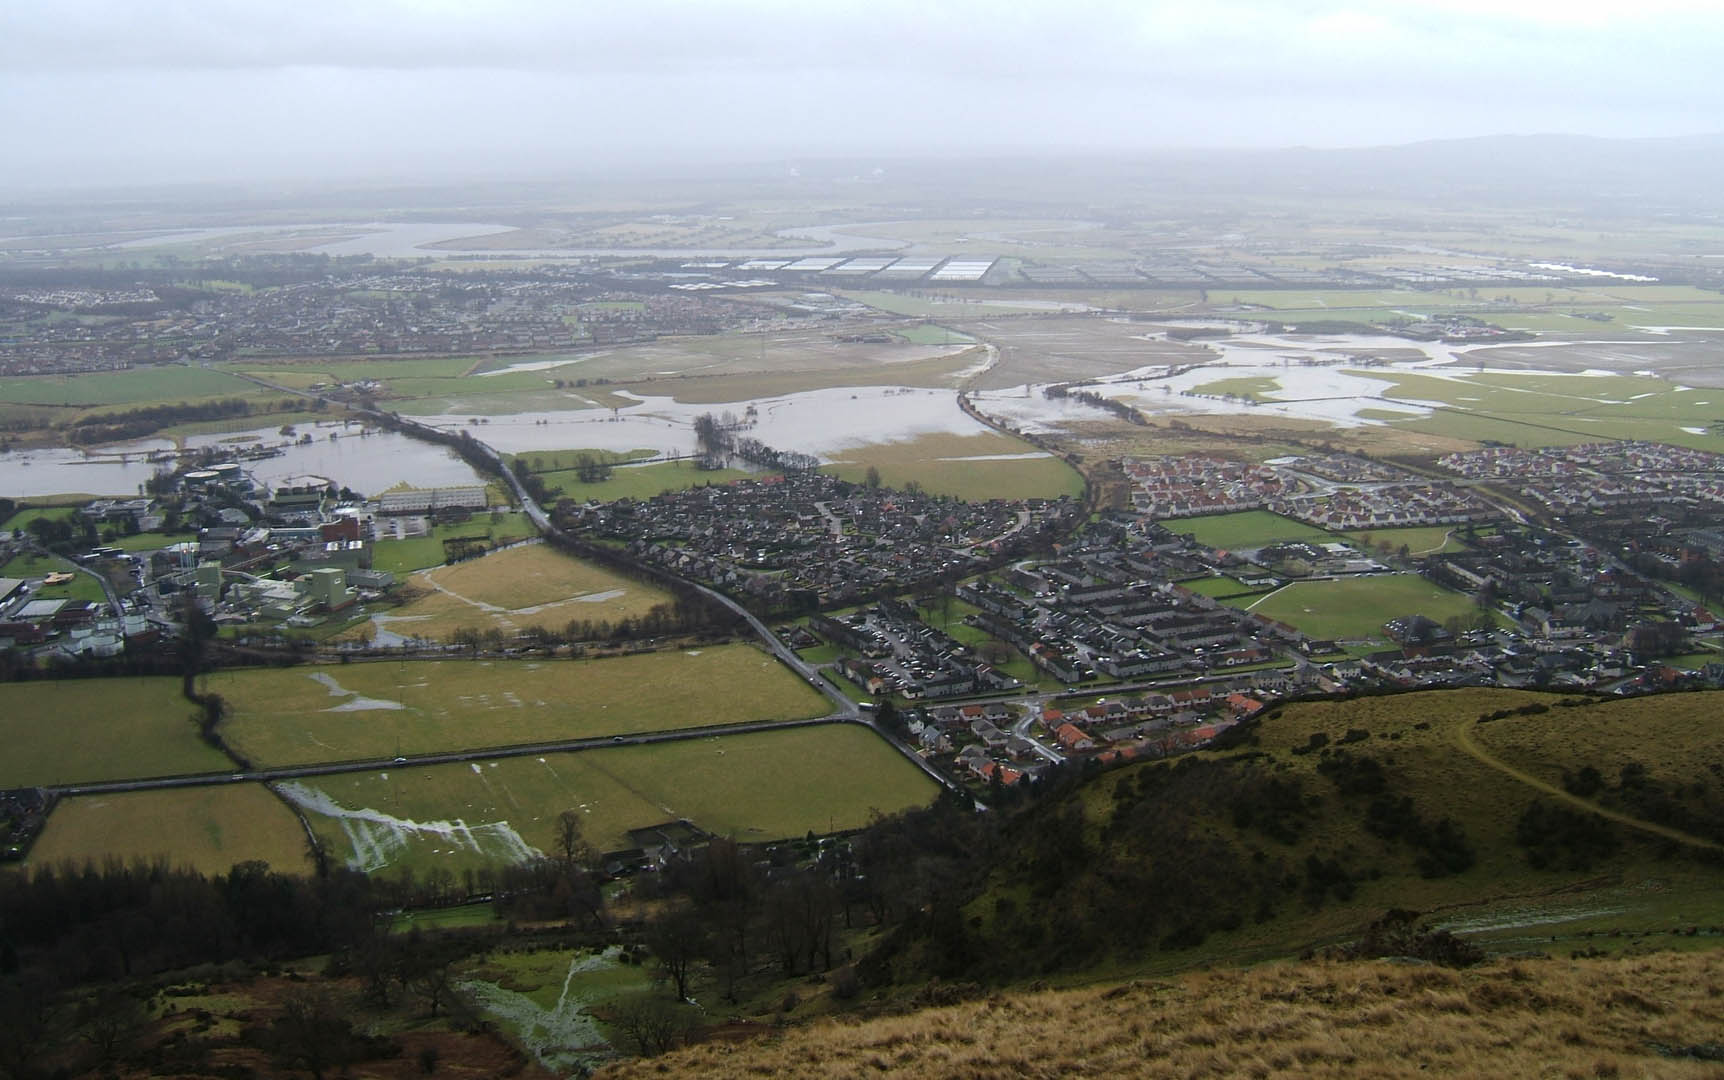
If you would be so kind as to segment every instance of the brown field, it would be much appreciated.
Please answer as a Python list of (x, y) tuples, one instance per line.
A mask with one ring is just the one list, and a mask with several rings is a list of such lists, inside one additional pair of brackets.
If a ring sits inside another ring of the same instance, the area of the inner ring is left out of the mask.
[(1680, 1058), (1667, 1049), (1717, 1045), (1724, 988), (1724, 953), (1714, 951), (1584, 960), (1543, 958), (1503, 960), (1463, 971), (1379, 962), (1277, 964), (1079, 990), (997, 994), (967, 1003), (878, 1018), (825, 1020), (744, 1042), (717, 1040), (648, 1060), (612, 1064), (596, 1075), (616, 1080), (662, 1076), (863, 1078), (884, 1075), (907, 1078), (1296, 1076), (1303, 1077), (1717, 1077), (1717, 1062)]
[(1217, 355), (1203, 346), (1163, 340), (1143, 340), (1143, 336), (1157, 333), (1157, 326), (1147, 323), (1122, 323), (1098, 318), (1070, 317), (979, 319), (949, 322), (954, 327), (1000, 348), (1000, 361), (973, 381), (973, 389), (994, 390), (1034, 383), (1081, 380), (1110, 376), (1148, 365), (1201, 362)]
[(1082, 475), (1059, 458), (1051, 456), (1005, 460), (974, 460), (981, 457), (1039, 453), (1036, 447), (1021, 440), (992, 432), (964, 436), (948, 434), (926, 435), (907, 441), (868, 445), (844, 450), (827, 470), (848, 480), (862, 482), (870, 465), (878, 469), (884, 486), (901, 488), (913, 481), (930, 494), (952, 495), (971, 500), (1030, 498), (1054, 498), (1063, 494), (1082, 495)]
[(560, 629), (572, 621), (616, 621), (643, 616), (655, 606), (669, 602), (669, 596), (658, 589), (612, 573), (541, 544), (526, 544), (459, 563), (418, 572), (412, 580), (424, 595), (392, 611), (375, 623), (365, 621), (339, 635), (345, 639), (368, 639), (374, 624), (404, 636), (444, 641), (462, 629), (485, 631), (493, 628), (509, 633), (532, 627)]
[(234, 863), (257, 859), (288, 872), (308, 872), (307, 839), (302, 826), (286, 805), (260, 784), (234, 784), (221, 786), (76, 797), (57, 805), (28, 859), (32, 866), (93, 862), (166, 859), (172, 865), (189, 866), (205, 874), (225, 873)]

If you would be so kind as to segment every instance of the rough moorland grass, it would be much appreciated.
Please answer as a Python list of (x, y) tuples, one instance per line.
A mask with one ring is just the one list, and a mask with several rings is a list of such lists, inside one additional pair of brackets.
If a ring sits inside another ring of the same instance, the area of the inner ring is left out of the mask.
[(1254, 548), (1276, 541), (1333, 541), (1335, 536), (1320, 529), (1265, 511), (1256, 510), (1228, 514), (1208, 515), (1169, 520), (1162, 523), (1175, 534), (1193, 534), (1199, 543), (1220, 549)]
[(191, 719), (192, 708), (180, 695), (180, 684), (175, 678), (129, 678), (0, 683), (0, 789), (88, 781), (220, 771), (230, 764), (224, 755), (202, 742)]
[(461, 537), (490, 537), (495, 543), (533, 535), (533, 526), (523, 513), (505, 513), (496, 522), (486, 515), (480, 515), (465, 523), (433, 526), (428, 535), (398, 540), (380, 540), (374, 546), (374, 568), (389, 571), (398, 575), (424, 568), (443, 565), (445, 561), (443, 540)]
[(726, 1080), (761, 1076), (843, 1078), (888, 1074), (909, 1079), (1019, 1075), (1156, 1077), (1231, 1076), (1377, 1077), (1638, 1076), (1696, 1078), (1716, 1075), (1717, 1064), (1672, 1050), (1716, 1044), (1718, 995), (1724, 980), (1724, 952), (1706, 952), (1587, 960), (1533, 959), (1499, 961), (1464, 971), (1377, 962), (1280, 964), (1081, 989), (999, 994), (961, 1004), (863, 1020), (827, 1020), (744, 1043), (714, 1040), (658, 1057), (609, 1064), (597, 1075), (614, 1080), (680, 1075)]
[(209, 689), (222, 695), (233, 711), (226, 728), (230, 742), (260, 764), (306, 763), (501, 746), (736, 722), (817, 716), (826, 712), (826, 700), (759, 649), (739, 644), (707, 649), (577, 661), (471, 661), (385, 662), (319, 667), (225, 671), (208, 676)]
[(1337, 639), (1381, 637), (1383, 624), (1393, 618), (1421, 614), (1442, 623), (1452, 616), (1470, 617), (1478, 611), (1471, 598), (1437, 586), (1415, 574), (1390, 574), (1322, 581), (1296, 582), (1248, 605), (1253, 612), (1290, 624), (1314, 637)]
[(188, 865), (205, 874), (225, 873), (235, 863), (257, 859), (286, 872), (309, 872), (305, 831), (288, 808), (260, 784), (233, 784), (213, 787), (79, 797), (62, 802), (51, 815), (47, 827), (32, 849), (29, 861), (32, 866), (92, 862), (166, 859), (171, 865)]
[[(404, 842), (387, 865), (464, 867), (496, 860), (499, 849), (482, 841), (476, 848), (443, 831), (413, 830), (412, 823), (460, 821), (466, 828), (505, 822), (532, 848), (551, 850), (556, 816), (571, 808), (581, 813), (587, 837), (604, 850), (626, 846), (626, 830), (683, 818), (715, 834), (762, 841), (861, 827), (874, 811), (889, 813), (932, 800), (935, 784), (866, 728), (844, 725), (830, 726), (415, 769), (401, 769), (306, 781), (349, 810), (371, 809), (403, 824), (394, 828)], [(343, 859), (355, 858), (354, 836), (333, 818), (312, 813), (313, 825)]]
[(878, 469), (884, 486), (902, 488), (913, 482), (929, 493), (955, 496), (973, 501), (992, 499), (1053, 498), (1063, 495), (1082, 495), (1083, 477), (1062, 459), (1053, 456), (1009, 457), (1042, 453), (1034, 446), (1014, 438), (989, 432), (970, 435), (937, 434), (900, 442), (873, 444), (841, 450), (826, 470), (854, 483), (865, 480), (869, 466)]
[(1542, 714), (1510, 717), (1475, 726), (1471, 737), (1494, 756), (1547, 782), (1561, 785), (1565, 775), (1588, 765), (1597, 769), (1608, 783), (1615, 783), (1623, 767), (1633, 762), (1645, 766), (1652, 779), (1685, 781), (1697, 774), (1724, 775), (1724, 693), (1659, 695), (1579, 708), (1558, 708)]

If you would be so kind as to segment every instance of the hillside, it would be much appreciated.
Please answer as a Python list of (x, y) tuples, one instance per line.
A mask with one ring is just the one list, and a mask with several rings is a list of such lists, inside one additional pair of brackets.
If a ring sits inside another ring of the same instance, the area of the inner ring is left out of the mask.
[(1724, 952), (1599, 959), (1514, 959), (1460, 971), (1387, 961), (1283, 964), (1080, 990), (1016, 993), (862, 1021), (828, 1020), (769, 1038), (700, 1044), (655, 1059), (611, 1065), (597, 1074), (610, 1080), (685, 1075), (707, 1077), (897, 1077), (1216, 1076), (1395, 1077), (1612, 1076), (1716, 1077), (1724, 1054)]
[(929, 974), (1003, 984), (1068, 973), (1107, 977), (1273, 959), (1349, 939), (1386, 910), (1406, 908), (1499, 950), (1585, 943), (1599, 935), (1724, 922), (1724, 739), (1719, 739), (1721, 694), (1677, 695), (1637, 701), (1600, 701), (1526, 692), (1482, 689), (1293, 704), (1273, 711), (1223, 749), (1096, 774), (1005, 822), (978, 860), (977, 883), (903, 922), (859, 967), (867, 983), (908, 985)]

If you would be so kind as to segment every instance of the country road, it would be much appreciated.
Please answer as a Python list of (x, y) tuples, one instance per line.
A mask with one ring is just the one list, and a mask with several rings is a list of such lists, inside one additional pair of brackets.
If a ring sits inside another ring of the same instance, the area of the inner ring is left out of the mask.
[(1457, 724), (1450, 732), (1457, 747), (1483, 764), (1543, 793), (1577, 808), (1634, 829), (1687, 845), (1715, 851), (1724, 851), (1724, 846), (1669, 827), (1650, 822), (1599, 806), (1511, 766), (1490, 754), (1472, 738), (1471, 728), (1477, 721), (1470, 719)]

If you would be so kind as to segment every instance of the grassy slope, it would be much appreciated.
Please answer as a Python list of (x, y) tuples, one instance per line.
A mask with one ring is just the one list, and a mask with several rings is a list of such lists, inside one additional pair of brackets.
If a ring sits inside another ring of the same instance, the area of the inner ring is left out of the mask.
[(205, 874), (224, 873), (237, 862), (259, 859), (282, 871), (304, 873), (310, 870), (304, 830), (288, 808), (260, 784), (237, 784), (212, 787), (77, 797), (58, 805), (30, 854), (30, 865), (45, 866), (68, 863), (165, 859), (172, 865), (188, 865)]
[(1724, 953), (1605, 959), (1503, 961), (1464, 971), (1368, 962), (1278, 965), (1101, 988), (1014, 994), (861, 1021), (827, 1021), (741, 1044), (720, 1039), (648, 1061), (619, 1062), (599, 1072), (608, 1080), (662, 1076), (740, 1077), (897, 1077), (1120, 1076), (1159, 1077), (1298, 1075), (1307, 1077), (1716, 1076), (1717, 1064), (1666, 1057), (1657, 1048), (1716, 1042)]
[[(1620, 848), (1615, 855), (1584, 869), (1534, 869), (1514, 839), (1515, 823), (1528, 805), (1551, 797), (1470, 755), (1455, 736), (1462, 730), (1496, 746), (1526, 717), (1476, 724), (1477, 715), (1534, 703), (1554, 705), (1559, 696), (1491, 688), (1291, 704), (1260, 723), (1246, 749), (1269, 775), (1300, 782), (1310, 816), (1295, 842), (1280, 842), (1214, 814), (1192, 834), (1234, 852), (1260, 851), (1297, 869), (1309, 855), (1338, 859), (1355, 875), (1355, 895), (1312, 908), (1294, 896), (1283, 901), (1271, 919), (1212, 934), (1199, 946), (1118, 955), (1086, 974), (1090, 978), (1184, 969), (1203, 962), (1251, 962), (1290, 955), (1308, 944), (1344, 940), (1389, 907), (1409, 908), (1478, 933), (1486, 947), (1511, 949), (1594, 942), (1593, 934), (1724, 925), (1724, 872), (1708, 852), (1614, 825)], [(1602, 747), (1628, 740), (1664, 748), (1639, 758), (1656, 781), (1708, 785), (1716, 800), (1720, 782), (1707, 766), (1718, 756), (1715, 717), (1724, 694), (1697, 694), (1570, 708), (1555, 707), (1531, 720), (1560, 730), (1543, 744), (1546, 757), (1609, 764)], [(1345, 750), (1377, 758), (1388, 777), (1390, 795), (1409, 797), (1425, 820), (1449, 817), (1463, 830), (1477, 858), (1470, 870), (1436, 879), (1421, 877), (1406, 841), (1383, 841), (1364, 827), (1369, 796), (1344, 795), (1316, 769), (1323, 755), (1292, 753), (1316, 732), (1328, 736), (1332, 747), (1353, 728), (1371, 733)], [(1112, 815), (1114, 786), (1134, 782), (1139, 771), (1166, 767), (1147, 763), (1106, 773), (1078, 791), (1090, 840), (1108, 849), (1100, 829)], [(982, 920), (983, 948), (1009, 949), (1009, 942), (990, 939), (996, 897), (1024, 897), (1022, 870), (1005, 859), (967, 912)], [(1226, 760), (1233, 751), (1194, 754), (1196, 761)], [(1621, 948), (1621, 935), (1598, 943)]]

